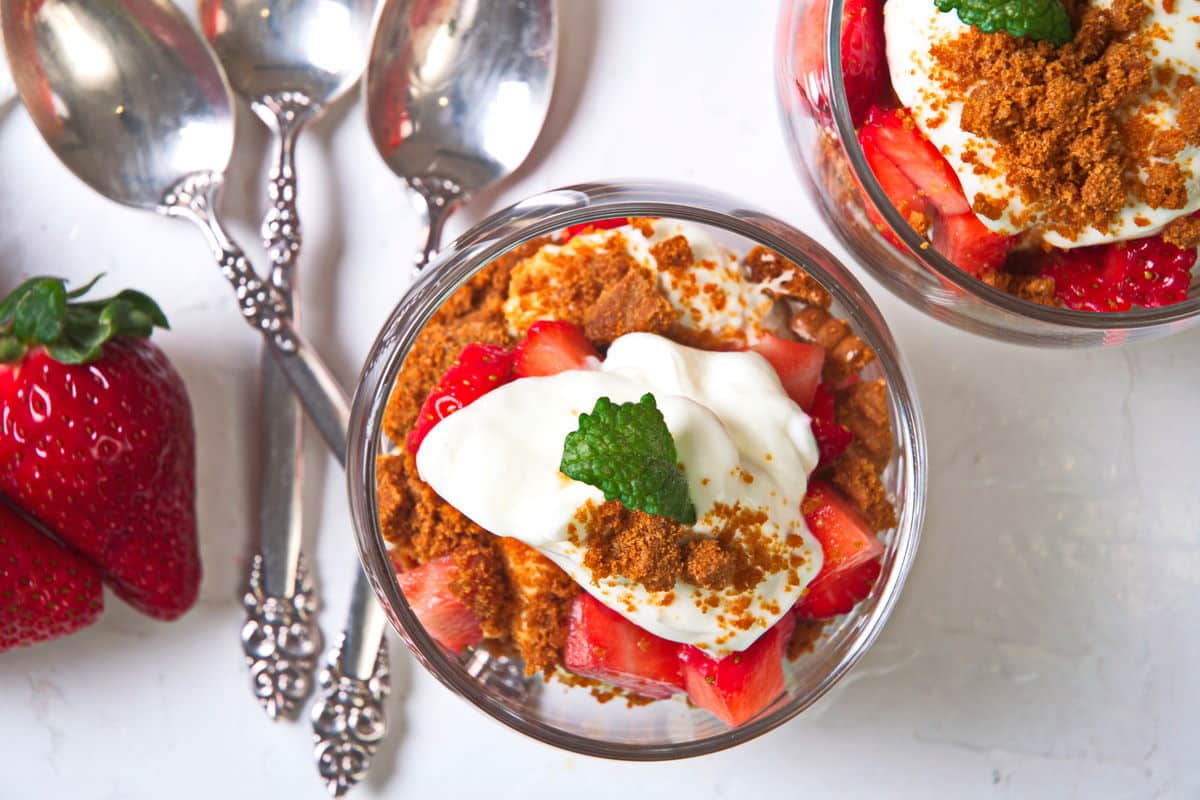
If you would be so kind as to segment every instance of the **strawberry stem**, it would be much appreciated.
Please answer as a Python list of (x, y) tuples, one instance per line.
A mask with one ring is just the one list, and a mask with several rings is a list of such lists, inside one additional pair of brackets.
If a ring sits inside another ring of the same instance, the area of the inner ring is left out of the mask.
[(65, 279), (41, 276), (26, 281), (0, 302), (0, 364), (20, 361), (30, 347), (43, 346), (53, 359), (66, 364), (82, 364), (98, 359), (102, 354), (104, 343), (118, 337), (149, 337), (155, 327), (170, 328), (160, 307), (144, 293), (127, 289), (112, 297), (75, 303), (104, 276), (100, 274), (80, 288), (67, 292)]

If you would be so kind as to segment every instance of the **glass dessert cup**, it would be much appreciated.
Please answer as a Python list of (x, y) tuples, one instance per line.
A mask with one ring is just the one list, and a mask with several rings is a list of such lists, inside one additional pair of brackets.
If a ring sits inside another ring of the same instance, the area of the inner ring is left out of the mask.
[[(825, 693), (859, 660), (878, 634), (894, 606), (915, 554), (923, 512), (926, 472), (925, 444), (919, 410), (904, 366), (879, 311), (856, 280), (826, 251), (799, 231), (726, 197), (692, 187), (655, 183), (634, 183), (619, 185), (588, 184), (537, 195), (483, 221), (448, 248), (402, 298), (371, 349), (354, 401), (347, 463), (351, 508), (363, 566), (391, 623), (419, 661), (446, 686), (504, 724), (543, 742), (586, 755), (642, 761), (690, 757), (717, 751), (753, 739), (799, 714)], [(381, 528), (376, 492), (376, 460), (397, 447), (383, 432), (383, 418), (396, 377), (421, 330), (445, 300), (479, 270), (518, 245), (571, 226), (617, 217), (663, 217), (698, 225), (721, 244), (742, 255), (759, 243), (805, 268), (835, 298), (832, 308), (879, 356), (863, 372), (864, 378), (886, 381), (894, 451), (883, 477), (899, 519), (897, 527), (883, 534), (882, 571), (870, 595), (849, 614), (831, 621), (812, 651), (786, 664), (786, 694), (751, 722), (732, 729), (679, 697), (632, 708), (620, 700), (601, 704), (584, 688), (570, 688), (556, 681), (514, 681), (511, 674), (479, 670), (484, 653), (457, 655), (439, 646), (419, 622), (400, 589)]]
[[(841, 67), (842, 17), (846, 0), (783, 0), (777, 29), (776, 88), (788, 146), (818, 207), (841, 241), (874, 278), (908, 303), (938, 319), (974, 333), (1022, 344), (1065, 347), (1109, 346), (1161, 336), (1187, 329), (1200, 322), (1200, 281), (1193, 280), (1186, 301), (1167, 306), (1108, 313), (1078, 311), (1034, 303), (992, 287), (956, 267), (907, 224), (869, 168), (853, 124)], [(879, 212), (885, 230), (881, 232), (867, 216), (863, 192)], [(822, 30), (804, 30), (818, 19), (822, 20)], [(828, 5), (823, 18), (817, 3)]]

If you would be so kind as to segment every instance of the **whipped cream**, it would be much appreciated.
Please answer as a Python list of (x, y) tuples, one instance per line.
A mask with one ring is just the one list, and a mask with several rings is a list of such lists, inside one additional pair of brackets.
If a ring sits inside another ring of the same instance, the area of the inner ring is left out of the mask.
[[(754, 352), (712, 352), (686, 347), (654, 334), (634, 333), (616, 339), (598, 369), (568, 371), (551, 376), (519, 379), (487, 394), (434, 426), (416, 456), (419, 475), (443, 498), (477, 524), (496, 535), (513, 537), (540, 550), (601, 602), (643, 628), (666, 639), (694, 645), (715, 656), (745, 649), (789, 610), (822, 566), (822, 548), (807, 529), (799, 507), (819, 455), (808, 416), (788, 397), (770, 363)], [(717, 593), (680, 581), (668, 592), (655, 592), (617, 575), (596, 580), (583, 562), (585, 544), (572, 543), (568, 526), (578, 526), (577, 511), (587, 503), (604, 503), (602, 491), (558, 472), (564, 440), (602, 395), (618, 403), (636, 401), (647, 392), (652, 393), (675, 440), (698, 516), (695, 531), (711, 534), (714, 508), (721, 504), (765, 511), (768, 520), (761, 529), (771, 547), (793, 558), (790, 568), (768, 573), (754, 589), (739, 594), (730, 588)], [(703, 602), (716, 594), (720, 601), (712, 607)]]
[[(1000, 234), (1020, 234), (1031, 225), (1015, 225), (1014, 221), (1027, 207), (995, 166), (995, 152), (988, 142), (961, 129), (962, 101), (945, 102), (945, 91), (932, 76), (934, 65), (930, 50), (934, 43), (951, 40), (971, 29), (952, 12), (939, 12), (933, 0), (887, 0), (884, 9), (887, 60), (893, 87), (902, 104), (911, 110), (918, 127), (947, 158), (969, 199), (982, 192), (985, 196), (1009, 198), (1007, 211), (997, 221), (977, 214), (983, 225)], [(1069, 238), (1058, 232), (1045, 231), (1045, 241), (1060, 248), (1072, 248), (1156, 235), (1167, 223), (1200, 210), (1200, 147), (1186, 146), (1172, 159), (1188, 176), (1188, 202), (1182, 209), (1155, 209), (1131, 197), (1117, 219), (1104, 232), (1092, 226)], [(1168, 11), (1165, 3), (1151, 2), (1144, 28), (1159, 30), (1151, 60), (1154, 68), (1169, 67), (1177, 73), (1200, 78), (1200, 17), (1195, 0), (1180, 0)], [(1158, 75), (1139, 105), (1155, 107), (1150, 118), (1159, 129), (1175, 128), (1178, 110), (1168, 104), (1154, 102), (1151, 96), (1161, 88)], [(962, 160), (964, 152), (976, 151), (979, 163), (991, 169), (979, 170)], [(1113, 0), (1092, 0), (1095, 6), (1110, 7)], [(944, 121), (933, 127), (928, 121), (944, 114)]]
[[(513, 273), (538, 274), (547, 285), (555, 284), (560, 259), (590, 248), (604, 249), (614, 247), (627, 253), (637, 265), (655, 277), (659, 288), (679, 313), (678, 324), (691, 329), (707, 332), (720, 338), (741, 341), (758, 339), (765, 332), (779, 332), (786, 324), (771, 292), (774, 282), (761, 283), (745, 280), (738, 254), (719, 245), (703, 227), (674, 219), (640, 220), (638, 226), (629, 225), (577, 235), (563, 245), (548, 244), (517, 266)], [(509, 295), (505, 310), (511, 333), (518, 336), (535, 321), (552, 316), (553, 305), (535, 292)], [(675, 236), (686, 237), (695, 262), (686, 270), (672, 270), (660, 264), (651, 252), (654, 246)], [(648, 236), (641, 229), (648, 224), (653, 232)]]

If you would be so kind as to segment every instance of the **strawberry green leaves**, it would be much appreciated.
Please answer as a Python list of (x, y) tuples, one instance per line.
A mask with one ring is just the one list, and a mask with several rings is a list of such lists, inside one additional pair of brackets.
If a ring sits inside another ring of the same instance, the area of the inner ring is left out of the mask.
[(169, 328), (167, 319), (157, 304), (142, 292), (127, 289), (110, 298), (92, 301), (76, 302), (100, 280), (98, 276), (81, 288), (68, 292), (63, 278), (35, 277), (25, 282), (0, 302), (0, 364), (19, 361), (30, 347), (43, 346), (52, 358), (64, 364), (82, 364), (98, 359), (106, 342), (118, 336), (149, 337), (155, 327)]
[(675, 443), (653, 396), (647, 392), (637, 403), (614, 404), (607, 396), (599, 398), (590, 414), (580, 414), (578, 428), (565, 439), (560, 471), (569, 477), (602, 489), (607, 500), (618, 500), (627, 507), (670, 518), (688, 525), (696, 521), (696, 512), (688, 491), (687, 481), (679, 467)]
[(1062, 0), (935, 0), (937, 8), (943, 12), (956, 11), (962, 22), (974, 26), (984, 33), (994, 33), (1003, 30), (1014, 36), (1050, 42), (1056, 45), (1062, 45), (1069, 41), (1073, 34), (1070, 18)]

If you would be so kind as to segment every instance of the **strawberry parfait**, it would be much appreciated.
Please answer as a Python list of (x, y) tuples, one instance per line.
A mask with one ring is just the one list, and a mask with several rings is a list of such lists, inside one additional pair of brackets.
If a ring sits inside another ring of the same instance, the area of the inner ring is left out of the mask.
[[(781, 24), (780, 97), (800, 157), (812, 171), (827, 211), (856, 209), (856, 221), (833, 220), (873, 266), (909, 268), (914, 257), (943, 275), (942, 288), (927, 282), (918, 289), (926, 306), (948, 304), (932, 295), (950, 284), (970, 288), (970, 281), (946, 273), (945, 261), (988, 288), (972, 290), (995, 304), (1042, 321), (1088, 326), (1084, 322), (1028, 307), (1125, 315), (1106, 324), (1136, 327), (1178, 318), (1193, 301), (1200, 228), (1200, 22), (1195, 3), (1171, 0), (834, 0), (787, 2)], [(879, 247), (865, 242), (867, 229), (900, 253), (881, 257)], [(838, 46), (840, 85), (827, 68), (834, 38)], [(844, 101), (845, 117), (834, 120), (833, 96)], [(997, 301), (991, 290), (1007, 293), (1025, 303)], [(968, 316), (996, 325), (985, 313), (967, 308)], [(907, 297), (920, 279), (905, 277)], [(829, 43), (813, 34), (829, 25)]]
[(476, 648), (521, 664), (525, 672), (605, 701), (621, 695), (631, 707), (676, 697), (731, 728), (745, 726), (786, 704), (794, 661), (805, 659), (877, 588), (898, 521), (894, 483), (896, 437), (889, 383), (879, 376), (876, 351), (836, 314), (832, 293), (801, 267), (762, 245), (734, 253), (701, 226), (666, 218), (621, 218), (577, 226), (520, 245), (479, 269), (432, 314), (395, 371), (382, 412), (382, 432), (394, 446), (374, 463), (377, 521), (408, 609), (446, 653)]

